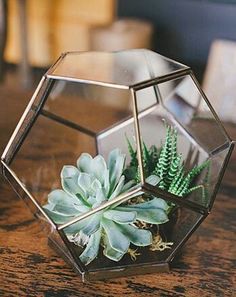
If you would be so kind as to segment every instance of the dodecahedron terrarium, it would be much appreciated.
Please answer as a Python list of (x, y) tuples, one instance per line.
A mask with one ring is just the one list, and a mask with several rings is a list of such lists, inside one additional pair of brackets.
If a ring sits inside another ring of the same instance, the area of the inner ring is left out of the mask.
[(184, 243), (209, 213), (232, 150), (233, 144), (201, 89), (189, 67), (166, 58), (149, 50), (130, 50), (117, 52), (73, 52), (63, 54), (43, 77), (23, 115), (2, 156), (2, 172), (19, 196), (23, 198), (47, 231), (50, 245), (71, 264), (74, 269), (82, 275), (83, 280), (99, 279), (168, 270), (169, 265)]

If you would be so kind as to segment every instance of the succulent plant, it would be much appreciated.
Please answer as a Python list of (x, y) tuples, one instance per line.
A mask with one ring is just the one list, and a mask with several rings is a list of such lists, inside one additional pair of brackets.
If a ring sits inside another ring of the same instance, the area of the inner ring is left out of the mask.
[[(201, 189), (203, 198), (206, 199), (207, 192), (206, 185), (208, 181), (209, 174), (208, 174), (210, 162), (208, 159), (200, 165), (196, 165), (188, 171), (185, 167), (184, 162), (180, 153), (178, 153), (177, 146), (177, 130), (166, 124), (166, 136), (164, 144), (159, 149), (155, 146), (151, 146), (149, 150), (143, 141), (142, 152), (144, 172), (145, 176), (155, 175), (160, 178), (160, 182), (158, 183), (158, 187), (171, 193), (181, 197), (184, 197), (196, 190)], [(134, 179), (139, 182), (139, 172), (138, 167), (137, 152), (132, 146), (128, 138), (127, 139), (128, 147), (131, 159), (131, 161), (124, 173), (127, 181)], [(206, 167), (208, 170), (203, 184), (199, 185), (194, 184), (195, 180)]]
[[(144, 222), (150, 224), (162, 224), (168, 221), (168, 212), (169, 206), (163, 199), (150, 197), (146, 202), (131, 204), (124, 203), (120, 205), (116, 204), (93, 214), (86, 218), (71, 225), (64, 230), (69, 240), (78, 245), (85, 247), (79, 259), (86, 265), (95, 259), (98, 254), (100, 246), (103, 246), (103, 252), (106, 257), (115, 261), (119, 261), (127, 252), (131, 244), (138, 246), (147, 246), (152, 244), (152, 233), (148, 230), (139, 228), (137, 222)], [(97, 207), (106, 201), (110, 200), (127, 191), (136, 184), (136, 180), (131, 179), (125, 184), (125, 176), (123, 175), (125, 164), (125, 156), (118, 148), (110, 152), (107, 165), (102, 155), (98, 155), (94, 158), (87, 153), (83, 153), (77, 161), (77, 166), (64, 166), (61, 172), (61, 179), (62, 189), (53, 190), (48, 196), (48, 203), (43, 207), (56, 224), (62, 224)], [(155, 186), (160, 179), (154, 175), (150, 175), (146, 180)]]

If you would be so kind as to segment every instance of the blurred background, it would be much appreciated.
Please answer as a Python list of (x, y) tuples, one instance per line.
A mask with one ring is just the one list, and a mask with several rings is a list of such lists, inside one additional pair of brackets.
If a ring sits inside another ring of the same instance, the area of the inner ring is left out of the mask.
[[(190, 66), (202, 84), (204, 89), (223, 120), (227, 121), (236, 122), (236, 116), (231, 112), (236, 106), (236, 29), (236, 1), (211, 0), (181, 0), (177, 1), (169, 0), (77, 0), (70, 1), (62, 0), (0, 0), (0, 76), (1, 80), (0, 89), (0, 101), (5, 100), (6, 96), (22, 98), (23, 105), (28, 101), (41, 76), (51, 64), (55, 62), (62, 52), (70, 51), (107, 50), (117, 50), (131, 48), (149, 48), (168, 57)], [(222, 101), (225, 104), (227, 111), (221, 112)]]

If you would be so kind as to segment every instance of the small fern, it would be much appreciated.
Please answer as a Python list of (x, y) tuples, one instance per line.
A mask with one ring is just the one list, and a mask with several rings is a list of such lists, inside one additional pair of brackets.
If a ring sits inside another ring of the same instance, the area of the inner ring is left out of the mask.
[(128, 144), (128, 148), (131, 159), (130, 164), (130, 166), (138, 166), (137, 153), (136, 149), (135, 151), (131, 144), (127, 136), (126, 139)]
[[(171, 193), (184, 198), (186, 196), (194, 191), (201, 189), (203, 198), (205, 200), (207, 195), (206, 184), (209, 179), (209, 168), (210, 162), (208, 160), (199, 165), (196, 165), (188, 171), (185, 167), (182, 157), (182, 154), (178, 153), (177, 146), (177, 130), (169, 125), (165, 124), (166, 128), (166, 135), (164, 143), (159, 150), (154, 144), (149, 150), (145, 143), (142, 144), (142, 152), (144, 172), (145, 177), (152, 175), (157, 175), (160, 179), (158, 187)], [(124, 173), (127, 180), (134, 179), (138, 182), (140, 181), (140, 174), (137, 157), (137, 153), (127, 138), (131, 161)], [(194, 185), (195, 180), (206, 167), (208, 172), (203, 182), (203, 185)]]

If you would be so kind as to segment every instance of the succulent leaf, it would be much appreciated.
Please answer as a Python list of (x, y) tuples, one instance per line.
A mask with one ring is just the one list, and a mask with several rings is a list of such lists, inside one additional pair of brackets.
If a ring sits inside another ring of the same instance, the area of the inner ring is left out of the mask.
[(146, 183), (150, 184), (151, 185), (155, 186), (159, 183), (160, 179), (158, 176), (154, 175), (151, 175), (149, 176), (145, 179)]
[(57, 214), (71, 217), (76, 216), (77, 216), (82, 212), (80, 211), (72, 205), (73, 206), (63, 205), (62, 205), (58, 203), (54, 205), (52, 205), (48, 204), (48, 210), (50, 210)]
[(102, 202), (106, 201), (106, 197), (102, 188), (100, 188), (96, 191), (95, 196), (95, 201), (97, 201), (93, 203), (93, 207), (91, 208), (94, 208), (101, 204)]
[(64, 166), (63, 167), (61, 173), (61, 178), (70, 178), (72, 179), (78, 176), (79, 172), (79, 170), (74, 166), (70, 165), (66, 165)]
[(103, 218), (101, 222), (101, 223), (103, 227), (110, 244), (111, 247), (115, 250), (122, 253), (126, 253), (128, 249), (130, 244), (130, 240), (122, 233), (118, 227), (118, 225), (111, 220), (110, 220)]
[(61, 224), (65, 223), (65, 222), (70, 220), (71, 217), (71, 219), (75, 216), (68, 216), (67, 214), (63, 214), (55, 212), (49, 208), (49, 205), (45, 205), (44, 208), (45, 211), (53, 221), (57, 224)]
[(98, 253), (100, 244), (101, 236), (101, 228), (91, 235), (86, 246), (86, 247), (80, 256), (80, 260), (86, 265), (87, 265), (96, 258), (96, 257)]
[(93, 159), (91, 155), (87, 153), (82, 153), (78, 160), (77, 161), (77, 166), (80, 172), (84, 172), (91, 173), (92, 167), (92, 159)]
[(91, 194), (93, 193), (91, 185), (95, 186), (95, 188), (101, 186), (100, 182), (93, 176), (92, 176), (87, 173), (79, 173), (78, 179), (77, 183), (78, 185), (82, 190), (84, 194), (82, 194), (86, 197)]
[(90, 174), (92, 173), (96, 179), (100, 181), (103, 186), (104, 184), (104, 173), (107, 169), (106, 163), (104, 159), (101, 155), (97, 155), (94, 159), (93, 158), (91, 162), (92, 168), (89, 170), (91, 170)]
[(100, 223), (102, 215), (101, 213), (97, 213), (93, 215), (90, 219), (88, 223), (82, 228), (81, 227), (81, 231), (86, 235), (89, 236), (96, 232), (100, 227)]
[(111, 196), (116, 186), (119, 182), (122, 175), (124, 169), (125, 159), (125, 155), (121, 153), (119, 149), (115, 149), (117, 150), (112, 151), (109, 157), (108, 166), (110, 173), (110, 187), (108, 196)]
[(148, 230), (140, 229), (131, 225), (119, 225), (119, 227), (123, 234), (125, 234), (129, 239), (132, 244), (139, 246), (147, 246), (151, 244), (152, 242), (152, 235), (150, 231)]
[(131, 180), (125, 184), (124, 185), (122, 191), (122, 193), (127, 191), (128, 190), (136, 184), (135, 181), (136, 180)]
[(105, 247), (103, 251), (104, 255), (108, 258), (112, 260), (117, 262), (120, 261), (123, 256), (124, 256), (125, 252), (121, 252), (116, 250), (112, 248), (107, 237), (104, 238), (104, 243)]
[[(87, 217), (89, 218), (86, 218), (75, 223), (65, 228), (64, 230), (67, 236), (70, 235), (75, 235), (79, 233), (80, 233), (80, 231), (88, 225), (91, 219), (91, 218)], [(64, 223), (68, 221), (69, 220), (62, 222)]]
[(104, 212), (104, 217), (113, 221), (120, 224), (128, 224), (133, 223), (136, 219), (137, 214), (136, 213), (135, 211), (121, 211), (114, 209), (110, 209), (112, 210), (106, 210), (108, 211)]
[(136, 204), (135, 205), (119, 206), (115, 209), (122, 211), (135, 211), (137, 214), (137, 220), (138, 220), (153, 224), (162, 224), (168, 221), (167, 211), (169, 207), (167, 203), (162, 199), (158, 198), (153, 198), (153, 199), (147, 202)]
[(69, 194), (76, 195), (74, 194), (79, 194), (84, 195), (84, 194), (79, 186), (77, 182), (79, 174), (79, 172), (77, 168), (73, 166), (67, 166), (64, 166), (61, 172), (61, 178), (63, 190)]
[(64, 191), (60, 189), (56, 189), (51, 192), (50, 193), (48, 196), (48, 204), (53, 205), (51, 206), (60, 205), (66, 207), (71, 207), (71, 204), (76, 205), (81, 205), (81, 203), (77, 196), (68, 194)]
[(106, 169), (103, 174), (104, 174), (104, 184), (103, 186), (104, 190), (104, 194), (107, 198), (108, 197), (110, 189), (110, 185), (109, 174), (110, 173), (109, 169)]
[(118, 183), (114, 189), (113, 193), (110, 195), (109, 199), (112, 199), (116, 197), (121, 193), (124, 186), (125, 181), (125, 177), (123, 176), (122, 175)]
[(136, 209), (136, 208), (132, 210), (135, 210), (137, 213), (137, 220), (152, 224), (163, 224), (169, 221), (168, 217), (166, 213), (163, 209), (142, 209), (144, 208)]

